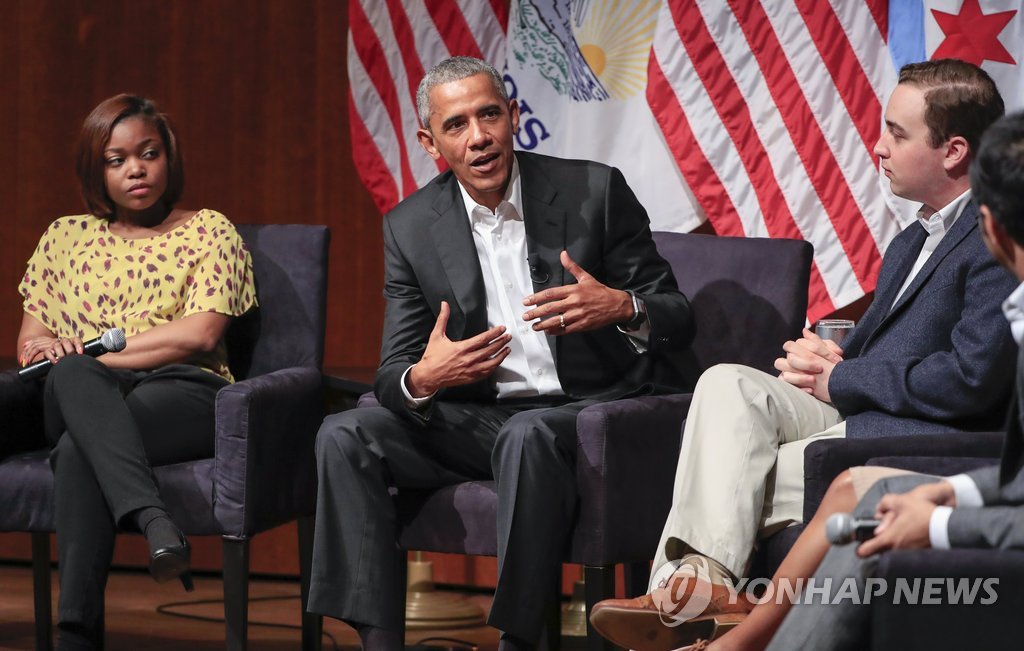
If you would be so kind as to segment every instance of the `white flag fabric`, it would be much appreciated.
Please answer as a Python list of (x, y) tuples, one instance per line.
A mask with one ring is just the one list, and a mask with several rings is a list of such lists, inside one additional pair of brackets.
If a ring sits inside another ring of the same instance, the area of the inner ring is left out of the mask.
[(516, 144), (519, 149), (561, 157), (594, 160), (617, 166), (648, 212), (655, 230), (686, 232), (698, 227), (705, 218), (676, 164), (646, 98), (648, 59), (662, 1), (658, 0), (590, 0), (586, 2), (527, 0), (512, 3), (508, 34), (508, 53), (505, 77), (508, 90), (521, 105), (521, 129)]

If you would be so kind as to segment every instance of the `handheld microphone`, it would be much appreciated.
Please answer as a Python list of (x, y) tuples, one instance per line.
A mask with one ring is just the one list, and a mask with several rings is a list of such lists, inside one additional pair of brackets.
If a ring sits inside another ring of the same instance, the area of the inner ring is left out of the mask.
[(833, 544), (844, 544), (856, 541), (864, 541), (873, 537), (875, 528), (880, 524), (880, 520), (870, 519), (858, 519), (847, 513), (836, 513), (829, 517), (826, 523), (826, 538)]
[[(126, 348), (126, 338), (123, 328), (113, 328), (104, 332), (101, 336), (84, 343), (82, 353), (93, 357), (97, 357), (108, 352), (118, 352)], [(44, 359), (19, 370), (19, 378), (24, 381), (30, 381), (45, 376), (53, 365), (49, 359)]]

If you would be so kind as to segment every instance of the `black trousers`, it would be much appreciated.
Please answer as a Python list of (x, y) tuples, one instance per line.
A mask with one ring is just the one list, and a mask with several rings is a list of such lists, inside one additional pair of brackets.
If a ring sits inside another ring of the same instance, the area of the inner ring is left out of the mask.
[(150, 467), (210, 457), (214, 447), (214, 404), (216, 392), (228, 383), (222, 378), (192, 365), (170, 365), (151, 371), (111, 370), (92, 357), (77, 355), (62, 359), (49, 371), (44, 390), (45, 435), (53, 447), (50, 459), (54, 471), (55, 509), (60, 583), (58, 626), (90, 638), (93, 646), (102, 649), (104, 593), (117, 528), (124, 525), (125, 516), (142, 507), (164, 508)]
[(357, 624), (367, 624), (391, 630), (404, 629), (404, 555), (397, 546), (398, 523), (391, 488), (428, 489), (474, 480), (496, 479), (498, 496), (498, 582), (488, 624), (529, 642), (537, 642), (543, 629), (545, 609), (559, 585), (562, 561), (577, 501), (575, 474), (577, 450), (576, 415), (593, 400), (536, 408), (527, 405), (455, 403), (438, 402), (425, 429), (382, 407), (354, 409), (327, 417), (320, 429), (316, 444), (319, 483), (309, 610)]

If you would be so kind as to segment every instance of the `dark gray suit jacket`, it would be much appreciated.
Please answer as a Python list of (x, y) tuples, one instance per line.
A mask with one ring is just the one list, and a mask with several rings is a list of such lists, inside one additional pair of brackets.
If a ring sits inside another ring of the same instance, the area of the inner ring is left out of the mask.
[(1017, 281), (994, 261), (985, 247), (977, 227), (978, 209), (971, 201), (897, 303), (892, 303), (918, 256), (927, 234), (917, 221), (892, 240), (884, 257), (873, 303), (844, 344), (845, 360), (836, 366), (830, 378), (829, 390), (833, 403), (845, 417), (848, 438), (932, 433), (936, 431), (1001, 429), (1012, 384), (1015, 345), (1000, 304), (1013, 291)]
[(955, 547), (979, 547), (1024, 548), (1024, 428), (1021, 421), (1024, 404), (1024, 349), (1018, 357), (1017, 374), (1017, 387), (1007, 423), (1007, 433), (1002, 459), (1000, 465), (983, 468), (968, 473), (980, 490), (985, 504), (982, 508), (955, 508), (949, 520), (949, 536), (951, 545)]
[[(635, 290), (645, 301), (652, 330), (647, 353), (637, 354), (623, 334), (612, 326), (584, 333), (553, 337), (553, 352), (562, 389), (571, 397), (608, 399), (633, 394), (690, 389), (697, 378), (684, 378), (680, 353), (692, 338), (693, 326), (689, 303), (679, 291), (669, 264), (657, 253), (650, 233), (648, 216), (618, 170), (601, 164), (518, 152), (527, 245), (535, 291), (576, 282), (558, 260), (564, 248), (580, 266), (609, 287)], [(409, 413), (400, 385), (402, 373), (421, 358), (443, 299), (452, 306), (446, 334), (453, 340), (462, 340), (487, 330), (485, 289), (467, 212), (455, 176), (448, 170), (401, 203), (384, 218), (386, 308), (381, 361), (374, 386), (379, 402), (397, 413)], [(495, 390), (487, 380), (440, 391), (436, 399), (494, 402)]]

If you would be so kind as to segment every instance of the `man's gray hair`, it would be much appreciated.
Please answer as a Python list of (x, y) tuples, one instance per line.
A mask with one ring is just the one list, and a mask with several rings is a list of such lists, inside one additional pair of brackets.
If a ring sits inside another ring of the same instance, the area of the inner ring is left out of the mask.
[(429, 119), (431, 111), (429, 96), (432, 89), (437, 86), (461, 80), (482, 73), (490, 77), (497, 93), (504, 103), (508, 104), (508, 96), (503, 79), (500, 74), (494, 67), (482, 60), (476, 58), (463, 56), (454, 56), (439, 63), (428, 71), (418, 85), (416, 96), (418, 116), (423, 127), (429, 130)]

